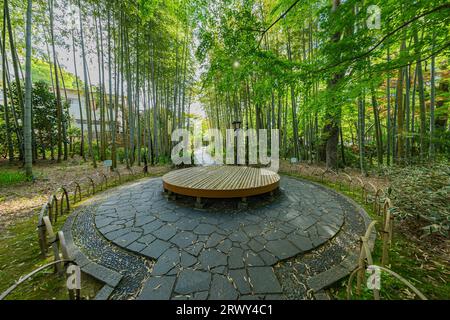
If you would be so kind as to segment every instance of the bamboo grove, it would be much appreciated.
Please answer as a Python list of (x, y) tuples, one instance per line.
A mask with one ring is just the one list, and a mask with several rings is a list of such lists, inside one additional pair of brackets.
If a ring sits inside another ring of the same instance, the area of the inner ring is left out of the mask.
[[(98, 0), (1, 0), (2, 12), (0, 42), (3, 104), (0, 109), (0, 152), (6, 157), (23, 161), (30, 176), (32, 161), (49, 156), (59, 162), (77, 153), (97, 166), (96, 162), (111, 159), (113, 170), (119, 160), (130, 166), (144, 162), (153, 164), (169, 161), (172, 129), (190, 127), (191, 105), (198, 102), (206, 112), (208, 126), (227, 129), (238, 119), (247, 128), (280, 129), (281, 157), (324, 163), (329, 167), (350, 166), (359, 167), (363, 173), (371, 166), (403, 165), (449, 157), (450, 149), (448, 52), (449, 48), (450, 4), (441, 0), (374, 0), (370, 1), (310, 0), (178, 0), (168, 1), (154, 0), (110, 1)], [(81, 129), (78, 133), (68, 113), (68, 89), (76, 90)], [(49, 85), (33, 81), (32, 74), (39, 63), (48, 66)], [(64, 67), (71, 63), (74, 71), (70, 76)]]
[[(193, 28), (188, 1), (118, 1), (48, 0), (32, 1), (31, 7), (22, 1), (6, 0), (2, 2), (3, 11), (2, 28), (2, 84), (4, 101), (2, 110), (5, 132), (4, 146), (11, 161), (15, 158), (24, 159), (24, 132), (32, 132), (31, 152), (33, 160), (37, 160), (40, 147), (44, 159), (48, 151), (59, 163), (75, 153), (91, 161), (95, 167), (98, 161), (112, 159), (112, 169), (116, 167), (118, 158), (123, 160), (129, 166), (143, 162), (157, 163), (166, 160), (170, 154), (170, 132), (175, 128), (185, 127), (191, 99), (193, 79), (192, 32)], [(33, 59), (39, 59), (48, 63), (51, 82), (49, 91), (54, 96), (48, 112), (53, 114), (45, 119), (54, 131), (46, 145), (41, 142), (38, 128), (25, 129), (23, 116), (27, 114), (24, 99), (30, 91), (35, 92), (35, 87), (24, 91), (23, 83), (30, 78), (30, 71), (24, 73), (21, 57), (26, 48), (23, 35), (29, 34), (33, 42)], [(68, 103), (67, 86), (72, 86), (77, 91), (82, 130), (76, 134), (79, 144), (72, 143), (71, 120), (67, 113)], [(65, 76), (61, 60), (65, 55), (74, 68), (73, 84), (64, 83)], [(21, 20), (25, 12), (31, 13), (27, 8), (32, 10), (33, 18), (29, 25)], [(91, 81), (95, 77), (98, 83)]]
[(328, 1), (256, 0), (252, 1), (199, 1), (198, 7), (209, 9), (197, 11), (200, 24), (200, 43), (196, 55), (207, 66), (204, 74), (202, 99), (212, 126), (226, 128), (236, 119), (242, 120), (245, 128), (280, 128), (280, 143), (282, 156), (286, 158), (294, 157), (311, 162), (325, 162), (328, 167), (349, 166), (359, 167), (364, 174), (369, 166), (402, 165), (449, 156), (449, 76), (448, 69), (450, 6), (446, 1)]

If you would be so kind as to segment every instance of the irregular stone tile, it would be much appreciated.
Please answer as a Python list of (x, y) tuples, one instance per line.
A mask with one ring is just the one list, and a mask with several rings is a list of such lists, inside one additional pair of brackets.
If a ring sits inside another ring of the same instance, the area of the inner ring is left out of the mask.
[(84, 272), (90, 275), (95, 278), (100, 279), (102, 283), (103, 282), (112, 287), (115, 287), (121, 280), (123, 276), (119, 273), (111, 269), (99, 264), (95, 263), (89, 263), (83, 267), (83, 272)]
[(185, 251), (195, 256), (198, 256), (200, 252), (204, 249), (204, 243), (200, 242), (196, 242), (196, 243), (188, 247), (184, 248)]
[(160, 215), (159, 219), (166, 222), (170, 222), (172, 223), (178, 221), (180, 218), (180, 216), (172, 211)]
[(238, 219), (236, 219), (233, 217), (231, 218), (233, 219), (220, 224), (220, 229), (221, 229), (227, 232), (232, 232), (237, 229), (238, 229), (240, 225), (238, 221)]
[(249, 221), (253, 223), (255, 223), (257, 224), (261, 222), (262, 220), (262, 219), (259, 215), (251, 214), (245, 214), (241, 216), (243, 217), (241, 218), (244, 218)]
[(194, 229), (194, 233), (198, 234), (199, 235), (209, 235), (216, 231), (217, 229), (216, 227), (208, 224), (200, 224)]
[(132, 226), (133, 228), (134, 222), (132, 219), (128, 220), (124, 225), (126, 228), (130, 228), (130, 230)]
[(170, 246), (170, 244), (166, 242), (157, 239), (154, 241), (143, 250), (142, 249), (141, 253), (148, 257), (155, 259), (159, 258), (163, 252), (165, 252)]
[(197, 239), (197, 235), (191, 232), (181, 231), (183, 232), (178, 232), (175, 236), (170, 239), (170, 243), (171, 242), (175, 244), (180, 248), (185, 248), (193, 244)]
[(207, 243), (205, 242), (209, 239), (209, 235), (199, 235), (197, 239), (197, 242)]
[(295, 226), (291, 226), (291, 225), (284, 223), (286, 224), (281, 224), (279, 225), (279, 229), (282, 231), (286, 234), (288, 234), (292, 232), (297, 229)]
[[(95, 220), (96, 227), (100, 229), (101, 228), (103, 228), (111, 224), (116, 218), (112, 218), (96, 216), (98, 217)], [(104, 231), (107, 232), (109, 231)]]
[(274, 241), (269, 241), (266, 245), (266, 249), (271, 253), (280, 259), (286, 259), (294, 256), (298, 254), (299, 254), (299, 250), (288, 241), (286, 240), (276, 240)]
[(176, 277), (174, 276), (166, 276), (164, 277), (152, 277), (144, 284), (143, 289), (139, 296), (138, 295), (137, 300), (169, 300), (171, 297), (173, 287), (175, 283)]
[[(317, 186), (287, 178), (281, 181), (283, 190), (275, 202), (253, 209), (251, 202), (248, 210), (217, 212), (209, 211), (209, 207), (201, 211), (194, 210), (163, 198), (161, 194), (162, 182), (155, 178), (153, 182), (147, 181), (120, 188), (111, 205), (102, 205), (96, 213), (95, 221), (101, 233), (111, 232), (110, 238), (119, 236), (113, 240), (116, 244), (127, 243), (127, 249), (138, 252), (142, 250), (149, 258), (158, 259), (154, 266), (155, 274), (177, 275), (185, 268), (210, 268), (212, 274), (220, 274), (233, 271), (245, 266), (252, 268), (274, 265), (281, 259), (286, 259), (301, 253), (311, 247), (318, 247), (336, 234), (342, 226), (345, 207), (341, 198)], [(205, 247), (215, 250), (226, 257), (226, 262), (217, 266), (212, 266), (207, 263), (213, 260), (217, 264), (216, 259), (210, 257)], [(183, 249), (180, 256), (165, 260), (164, 255), (170, 256), (170, 247)], [(178, 229), (186, 231), (195, 229), (196, 233), (174, 233), (170, 239), (171, 232)], [(208, 289), (203, 289), (198, 295), (208, 299)], [(253, 297), (271, 298), (271, 293), (262, 293)], [(143, 234), (136, 241), (128, 243), (139, 234)], [(177, 296), (186, 298), (186, 294), (176, 294), (171, 297)], [(170, 261), (179, 263), (171, 268)], [(198, 293), (190, 293), (188, 298), (192, 298)], [(242, 298), (246, 298), (247, 293), (241, 293)], [(160, 238), (156, 241), (155, 234)], [(274, 298), (282, 296), (277, 294)]]
[(224, 239), (223, 241), (216, 246), (216, 249), (224, 253), (228, 253), (230, 250), (232, 246), (232, 242), (228, 239)]
[(330, 238), (335, 234), (337, 230), (336, 229), (331, 227), (327, 225), (321, 225), (317, 226), (318, 235), (324, 237)]
[(198, 226), (199, 222), (195, 219), (190, 219), (185, 218), (181, 219), (175, 223), (174, 224), (176, 227), (182, 230), (188, 231), (192, 231)]
[(213, 225), (217, 225), (219, 223), (219, 219), (215, 216), (217, 215), (207, 214), (209, 215), (205, 215), (202, 219), (202, 222)]
[(213, 273), (226, 274), (227, 272), (227, 270), (226, 266), (217, 266), (219, 267), (215, 267), (211, 269), (212, 274)]
[(103, 227), (99, 227), (97, 224), (97, 228), (99, 228), (99, 231), (104, 234), (121, 229), (125, 228), (124, 227), (123, 225), (116, 225), (110, 224)]
[(264, 250), (260, 252), (259, 251), (258, 255), (265, 263), (265, 264), (270, 266), (271, 265), (272, 265), (279, 261), (278, 260), (276, 257), (267, 251), (265, 250)]
[(206, 243), (205, 247), (208, 248), (216, 247), (221, 241), (225, 239), (225, 236), (217, 234), (218, 233), (213, 233), (209, 238)]
[(158, 259), (156, 263), (154, 265), (152, 271), (152, 275), (154, 276), (158, 276), (166, 274), (168, 272), (175, 266), (180, 263), (180, 254), (177, 248), (170, 248), (172, 249), (167, 249)]
[(292, 234), (287, 237), (287, 238), (290, 242), (294, 244), (297, 248), (303, 252), (305, 252), (311, 250), (313, 247), (314, 246), (312, 242), (308, 237), (299, 235), (297, 234)]
[(245, 242), (249, 241), (249, 237), (243, 232), (242, 231), (238, 231), (233, 233), (229, 236), (229, 239), (234, 242), (243, 243), (247, 243)]
[(246, 270), (244, 269), (235, 269), (229, 271), (229, 275), (237, 288), (240, 294), (243, 295), (250, 294), (251, 292), (251, 288)]
[(256, 252), (260, 252), (260, 251), (264, 250), (264, 246), (256, 240), (252, 239), (247, 244), (252, 250), (252, 251)]
[(260, 244), (265, 245), (268, 241), (262, 236), (257, 236), (253, 238), (255, 240), (259, 242)]
[(244, 251), (240, 248), (232, 247), (229, 253), (228, 258), (228, 265), (230, 269), (234, 269), (243, 268), (244, 266)]
[(166, 241), (173, 237), (176, 233), (176, 228), (175, 228), (172, 226), (168, 225), (165, 225), (160, 228), (152, 233), (153, 235), (162, 240)]
[(98, 300), (103, 301), (108, 300), (114, 290), (114, 288), (108, 285), (104, 285), (97, 293), (95, 296), (94, 300)]
[(203, 291), (205, 292), (200, 292), (194, 293), (193, 297), (191, 298), (194, 300), (206, 300), (208, 297), (209, 292), (207, 291)]
[(303, 216), (299, 216), (295, 219), (289, 222), (293, 225), (303, 230), (306, 230), (317, 222), (317, 219), (313, 218), (314, 217), (309, 217), (305, 215), (301, 215)]
[(211, 289), (209, 298), (213, 300), (233, 300), (237, 299), (238, 295), (236, 290), (229, 279), (222, 275), (218, 274), (214, 274), (211, 285), (212, 291)]
[(183, 251), (182, 253), (181, 251), (181, 258), (180, 262), (181, 266), (185, 268), (190, 267), (196, 263), (198, 262), (197, 258), (190, 254)]
[(189, 294), (204, 291), (208, 291), (210, 287), (211, 278), (211, 274), (209, 272), (199, 271), (200, 270), (185, 269), (180, 272), (178, 279), (176, 284), (175, 291), (180, 294)]
[(141, 237), (141, 233), (137, 232), (130, 232), (121, 236), (115, 240), (115, 243), (123, 247), (127, 247), (130, 244), (136, 240)]
[(244, 260), (246, 265), (251, 267), (252, 266), (264, 266), (266, 265), (264, 261), (255, 253), (251, 251), (246, 251), (244, 255)]
[(243, 227), (244, 232), (250, 237), (252, 237), (257, 236), (261, 234), (261, 230), (260, 226), (253, 224), (251, 225), (247, 225)]
[(275, 230), (277, 229), (273, 230), (272, 230), (264, 234), (263, 237), (268, 241), (277, 240), (282, 239), (286, 237), (286, 233), (280, 230)]
[(129, 229), (124, 228), (104, 234), (106, 238), (112, 241), (113, 241), (123, 235), (128, 233), (130, 231), (128, 230)]
[(149, 223), (142, 226), (145, 235), (149, 234), (155, 231), (160, 228), (160, 227), (164, 225), (164, 223), (158, 220), (156, 220), (154, 221)]
[(145, 248), (146, 246), (147, 245), (134, 241), (136, 242), (134, 242), (127, 246), (127, 250), (128, 249), (135, 252), (139, 252)]
[(147, 235), (140, 237), (137, 241), (146, 245), (149, 245), (157, 238), (151, 234), (147, 234)]
[(134, 224), (136, 227), (140, 227), (145, 225), (155, 220), (156, 218), (150, 214), (148, 214), (141, 216), (137, 216)]
[(178, 276), (179, 273), (181, 269), (182, 268), (180, 264), (178, 264), (176, 265), (164, 275), (169, 276), (175, 275), (173, 276)]
[(200, 253), (199, 260), (199, 261), (204, 269), (208, 269), (208, 270), (217, 266), (226, 265), (227, 263), (227, 259), (226, 255), (214, 249), (206, 249), (208, 250), (204, 250)]
[(252, 288), (253, 293), (259, 294), (274, 293), (282, 293), (282, 288), (271, 267), (252, 267), (248, 268), (248, 272)]
[(328, 237), (318, 236), (317, 236), (310, 237), (314, 247), (318, 247), (322, 245), (328, 241), (329, 239)]

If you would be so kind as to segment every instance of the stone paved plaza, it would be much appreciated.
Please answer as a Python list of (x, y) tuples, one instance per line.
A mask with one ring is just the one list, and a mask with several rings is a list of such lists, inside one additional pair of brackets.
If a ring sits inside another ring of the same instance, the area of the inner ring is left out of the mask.
[[(280, 182), (280, 190), (274, 197), (264, 196), (250, 198), (248, 208), (239, 208), (238, 202), (209, 200), (203, 209), (195, 209), (193, 200), (188, 198), (168, 199), (162, 191), (162, 179), (147, 179), (109, 191), (93, 199), (79, 209), (66, 225), (66, 230), (70, 231), (69, 239), (73, 241), (82, 270), (95, 276), (105, 268), (118, 278), (109, 283), (109, 292), (104, 298), (129, 299), (199, 299), (304, 298), (333, 280), (333, 268), (339, 267), (351, 269), (356, 256), (355, 251), (359, 235), (363, 233), (368, 220), (365, 212), (351, 201), (333, 191), (313, 183), (283, 176)], [(297, 289), (288, 279), (291, 272), (299, 282)], [(306, 262), (318, 270), (311, 271)]]

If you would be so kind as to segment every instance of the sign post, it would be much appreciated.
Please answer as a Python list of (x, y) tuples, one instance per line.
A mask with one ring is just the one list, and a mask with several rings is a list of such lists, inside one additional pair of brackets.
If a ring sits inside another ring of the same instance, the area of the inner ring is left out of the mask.
[(111, 170), (112, 164), (112, 160), (106, 160), (104, 161), (103, 162), (103, 166), (105, 170), (105, 173), (107, 173)]

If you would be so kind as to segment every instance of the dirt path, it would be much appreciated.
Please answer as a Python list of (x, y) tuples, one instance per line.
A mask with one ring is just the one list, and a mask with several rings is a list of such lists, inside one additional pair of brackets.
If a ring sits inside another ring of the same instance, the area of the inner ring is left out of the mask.
[[(59, 187), (72, 181), (79, 180), (82, 178), (95, 175), (98, 172), (103, 172), (107, 170), (100, 166), (96, 169), (92, 167), (91, 163), (86, 163), (80, 158), (76, 158), (60, 163), (48, 160), (39, 160), (33, 167), (35, 178), (35, 182), (21, 182), (8, 185), (0, 185), (0, 231), (12, 222), (18, 219), (30, 216), (36, 212), (47, 200), (50, 195)], [(20, 163), (11, 165), (6, 161), (2, 159), (0, 162), (0, 172), (16, 172), (20, 171)], [(152, 168), (152, 171), (159, 172), (163, 172), (168, 170), (167, 166)], [(125, 170), (125, 165), (119, 165), (119, 170)]]

